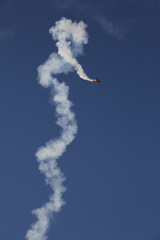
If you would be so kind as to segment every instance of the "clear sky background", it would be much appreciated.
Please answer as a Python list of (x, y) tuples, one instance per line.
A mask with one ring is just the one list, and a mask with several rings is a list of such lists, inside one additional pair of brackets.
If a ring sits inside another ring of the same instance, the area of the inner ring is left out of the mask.
[(0, 0), (0, 7), (0, 117), (0, 140), (1, 144), (0, 159), (0, 240), (7, 240), (11, 239), (18, 240), (25, 239), (25, 235), (30, 226), (36, 219), (31, 213), (32, 209), (39, 207), (46, 202), (51, 191), (44, 183), (44, 178), (38, 170), (35, 154), (37, 148), (52, 138), (59, 136), (60, 128), (55, 124), (54, 107), (50, 105), (50, 91), (41, 87), (37, 81), (37, 67), (45, 61), (51, 53), (57, 51), (48, 29), (63, 16), (77, 21), (82, 20), (88, 25), (89, 42), (84, 49), (84, 56), (77, 58), (90, 78), (98, 77), (101, 81), (101, 85), (84, 81), (78, 77), (75, 72), (65, 75), (58, 75), (59, 81), (66, 81), (70, 88), (70, 99), (74, 104), (72, 110), (75, 112), (79, 130), (75, 140), (59, 160), (59, 165), (67, 178), (65, 185), (68, 189), (63, 197), (67, 203), (53, 221), (48, 235), (49, 239), (64, 240), (160, 240), (160, 129), (159, 125), (160, 121), (160, 67), (160, 0), (101, 0), (97, 1), (71, 0)]

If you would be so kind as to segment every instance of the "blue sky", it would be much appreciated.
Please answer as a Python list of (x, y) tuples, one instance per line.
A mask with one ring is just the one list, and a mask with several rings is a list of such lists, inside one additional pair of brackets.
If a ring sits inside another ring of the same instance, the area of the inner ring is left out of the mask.
[(58, 76), (60, 82), (65, 81), (70, 87), (69, 99), (75, 104), (71, 109), (75, 112), (78, 125), (78, 134), (59, 161), (59, 165), (66, 177), (65, 185), (67, 189), (63, 196), (66, 203), (61, 212), (57, 214), (53, 221), (47, 238), (59, 240), (65, 239), (120, 240), (160, 240), (160, 194), (159, 190), (160, 180), (160, 154), (159, 150), (160, 140), (160, 116), (159, 112), (160, 98), (159, 91), (160, 85), (159, 81), (160, 77), (159, 65), (160, 55), (160, 2), (155, 0), (111, 0), (104, 1), (52, 0), (40, 1), (12, 0), (1, 0), (0, 5), (0, 60), (1, 64), (0, 77), (1, 81), (0, 96), (1, 121), (0, 128), (1, 149), (0, 186), (1, 191), (0, 204), (0, 239), (5, 240), (11, 239), (22, 240), (30, 226), (36, 219), (31, 213), (32, 209), (39, 207), (46, 202), (51, 191), (45, 184), (43, 175), (39, 171), (35, 156), (38, 147), (44, 145), (46, 141), (59, 136), (61, 130), (55, 123), (56, 119), (54, 106), (50, 104), (50, 90), (42, 88), (37, 82), (37, 67), (45, 61), (52, 52), (57, 52), (57, 48), (48, 31), (51, 26), (63, 16), (74, 21), (83, 20), (88, 26), (89, 42), (84, 48), (84, 55), (77, 58), (90, 78), (98, 77), (101, 81), (100, 85), (84, 81), (74, 72), (67, 75), (62, 74)]

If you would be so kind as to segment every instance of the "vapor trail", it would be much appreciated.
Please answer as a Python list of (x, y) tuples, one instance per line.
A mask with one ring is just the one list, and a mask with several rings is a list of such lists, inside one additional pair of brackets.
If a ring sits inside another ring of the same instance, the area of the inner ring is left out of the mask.
[(55, 212), (59, 212), (65, 203), (61, 196), (66, 189), (63, 184), (65, 177), (57, 165), (57, 159), (66, 151), (66, 147), (73, 141), (77, 132), (77, 125), (74, 114), (71, 110), (72, 103), (68, 99), (69, 87), (64, 82), (60, 83), (53, 75), (63, 73), (67, 73), (75, 69), (79, 75), (83, 79), (91, 81), (86, 75), (81, 67), (73, 56), (75, 56), (82, 53), (83, 49), (83, 43), (87, 43), (87, 34), (85, 30), (86, 26), (83, 22), (75, 23), (68, 19), (62, 18), (60, 21), (56, 22), (56, 25), (50, 29), (53, 39), (58, 41), (56, 45), (58, 46), (58, 53), (52, 53), (46, 62), (38, 67), (38, 82), (44, 87), (50, 87), (54, 89), (52, 100), (55, 105), (55, 110), (57, 118), (57, 124), (62, 128), (60, 138), (48, 141), (43, 147), (40, 147), (36, 153), (36, 157), (39, 164), (39, 171), (45, 175), (45, 181), (51, 188), (53, 192), (49, 198), (49, 201), (39, 208), (32, 211), (32, 213), (36, 215), (37, 221), (33, 224), (31, 226), (26, 235), (26, 240), (47, 240), (47, 231), (49, 227), (51, 218)]
[(57, 41), (56, 45), (58, 49), (58, 54), (63, 57), (65, 61), (73, 66), (80, 78), (84, 79), (85, 80), (93, 82), (95, 80), (89, 78), (84, 71), (82, 67), (75, 58), (75, 57), (78, 53), (82, 52), (83, 44), (87, 44), (88, 40), (88, 36), (86, 30), (85, 32), (85, 28), (88, 26), (81, 21), (78, 23), (74, 23), (70, 20), (63, 18), (60, 21), (56, 22), (55, 26), (50, 28), (49, 32), (52, 34), (52, 38), (56, 41)]

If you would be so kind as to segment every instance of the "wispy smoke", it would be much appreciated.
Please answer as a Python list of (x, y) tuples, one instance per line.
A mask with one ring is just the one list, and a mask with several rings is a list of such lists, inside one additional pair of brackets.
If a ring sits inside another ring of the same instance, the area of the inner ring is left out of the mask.
[(66, 147), (73, 141), (77, 132), (77, 125), (74, 114), (71, 110), (72, 103), (68, 99), (69, 87), (64, 82), (60, 83), (58, 81), (53, 75), (63, 73), (67, 73), (75, 69), (80, 77), (86, 80), (91, 80), (86, 75), (81, 67), (73, 56), (75, 56), (83, 52), (83, 43), (87, 44), (87, 34), (85, 30), (86, 26), (83, 22), (75, 23), (67, 19), (63, 18), (59, 21), (55, 23), (57, 24), (49, 30), (54, 40), (58, 40), (57, 44), (58, 50), (58, 54), (52, 53), (46, 62), (38, 67), (38, 82), (44, 87), (50, 87), (54, 89), (54, 94), (52, 100), (56, 107), (57, 124), (62, 128), (61, 134), (58, 139), (51, 140), (42, 147), (40, 147), (36, 153), (36, 157), (39, 164), (39, 171), (45, 175), (45, 181), (47, 185), (48, 183), (53, 191), (47, 203), (46, 203), (40, 208), (34, 210), (31, 212), (37, 216), (37, 220), (28, 231), (26, 235), (26, 240), (47, 240), (47, 231), (49, 227), (51, 218), (55, 212), (59, 212), (65, 203), (61, 196), (66, 189), (63, 184), (65, 177), (57, 165), (57, 159), (66, 151)]
[(100, 17), (96, 17), (96, 19), (101, 25), (106, 33), (111, 35), (119, 39), (122, 39), (123, 38), (122, 29), (118, 26), (116, 25), (112, 22), (108, 20), (103, 17), (99, 16)]

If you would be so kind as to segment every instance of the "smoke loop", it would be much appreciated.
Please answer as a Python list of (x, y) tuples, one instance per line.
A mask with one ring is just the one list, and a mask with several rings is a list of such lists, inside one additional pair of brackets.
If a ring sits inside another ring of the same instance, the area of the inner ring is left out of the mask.
[(57, 118), (57, 123), (62, 129), (60, 137), (46, 143), (45, 146), (40, 147), (36, 153), (36, 157), (39, 165), (39, 171), (45, 175), (45, 182), (50, 186), (53, 191), (48, 202), (41, 207), (32, 211), (32, 213), (37, 216), (37, 220), (27, 232), (26, 237), (27, 240), (47, 240), (47, 233), (53, 213), (59, 212), (65, 203), (62, 196), (66, 189), (63, 184), (65, 178), (59, 167), (57, 165), (57, 159), (66, 151), (66, 147), (73, 141), (77, 132), (77, 123), (75, 119), (75, 114), (71, 111), (72, 102), (68, 99), (69, 87), (64, 82), (60, 83), (53, 75), (64, 73), (66, 74), (71, 71), (75, 70), (80, 77), (86, 80), (91, 81), (84, 72), (81, 66), (74, 57), (83, 52), (83, 44), (88, 43), (88, 37), (86, 31), (86, 25), (82, 21), (77, 23), (65, 18), (63, 18), (57, 22), (49, 31), (52, 35), (53, 39), (58, 42), (55, 44), (58, 48), (58, 53), (52, 53), (46, 62), (38, 67), (38, 80), (40, 85), (46, 88), (49, 87), (54, 88), (54, 95), (52, 100), (55, 105), (55, 109)]

